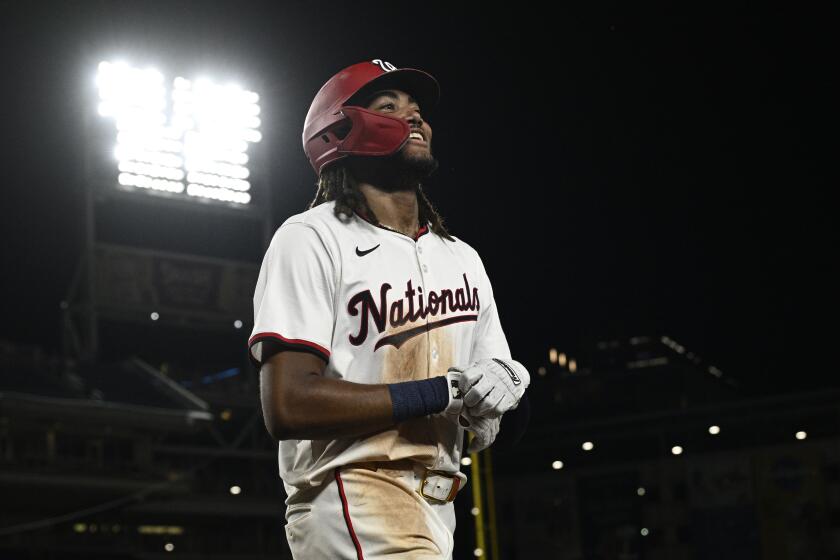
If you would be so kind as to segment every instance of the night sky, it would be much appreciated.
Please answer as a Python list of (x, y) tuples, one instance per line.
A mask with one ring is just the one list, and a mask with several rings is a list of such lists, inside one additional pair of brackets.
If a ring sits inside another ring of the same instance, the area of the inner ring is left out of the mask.
[[(514, 358), (536, 367), (547, 360), (547, 348), (580, 353), (601, 340), (647, 334), (669, 336), (740, 382), (745, 395), (836, 387), (834, 348), (837, 272), (833, 188), (828, 183), (828, 116), (837, 99), (829, 77), (837, 71), (829, 16), (800, 8), (778, 11), (727, 3), (725, 9), (600, 4), (587, 13), (548, 14), (516, 2), (495, 10), (476, 2), (474, 11), (457, 3), (339, 2), (1, 2), (0, 15), (3, 67), (3, 317), (0, 338), (59, 351), (59, 307), (82, 249), (82, 106), (93, 103), (95, 64), (120, 57), (138, 65), (155, 65), (168, 76), (205, 74), (232, 79), (260, 92), (276, 225), (305, 208), (315, 194), (315, 178), (300, 144), (303, 121), (313, 95), (330, 76), (349, 64), (376, 58), (430, 72), (442, 84), (441, 106), (428, 119), (434, 131), (433, 150), (441, 166), (425, 187), (451, 232), (476, 247), (485, 262)], [(263, 248), (225, 221), (214, 232), (225, 255), (258, 261)], [(180, 234), (199, 238), (209, 226), (196, 217), (196, 230)]]

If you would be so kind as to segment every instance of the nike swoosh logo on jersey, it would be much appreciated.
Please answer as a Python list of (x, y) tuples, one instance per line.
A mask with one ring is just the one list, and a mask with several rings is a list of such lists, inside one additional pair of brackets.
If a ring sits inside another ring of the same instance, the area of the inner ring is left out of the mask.
[(379, 244), (370, 249), (362, 251), (358, 247), (357, 245), (356, 249), (356, 254), (361, 257), (373, 251), (378, 248), (381, 245)]

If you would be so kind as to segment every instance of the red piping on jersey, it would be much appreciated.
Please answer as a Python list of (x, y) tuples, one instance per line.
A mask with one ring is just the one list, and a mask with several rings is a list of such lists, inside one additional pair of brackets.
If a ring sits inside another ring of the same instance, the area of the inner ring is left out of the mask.
[(424, 224), (418, 231), (418, 235), (414, 238), (415, 242), (419, 237), (428, 232), (428, 226)]
[(343, 483), (339, 471), (339, 467), (336, 467), (334, 471), (334, 476), (336, 480), (341, 500), (344, 517), (352, 540), (355, 546), (358, 560), (363, 560), (364, 558), (360, 544), (353, 528), (349, 512), (349, 508), (344, 490)]
[[(404, 235), (403, 233), (381, 225), (375, 223), (362, 213), (362, 212), (354, 210), (357, 215), (372, 225), (388, 231), (392, 231)], [(423, 224), (419, 229), (416, 235), (412, 240), (416, 241), (423, 235), (429, 232), (428, 224)], [(406, 235), (406, 237), (411, 237), (409, 236)]]
[(318, 351), (328, 358), (330, 357), (330, 351), (320, 345), (313, 342), (301, 339), (289, 339), (277, 333), (269, 332), (262, 333), (259, 333), (251, 337), (248, 343), (249, 348), (255, 343), (264, 338), (272, 338), (277, 339), (288, 344), (297, 344), (306, 346)]

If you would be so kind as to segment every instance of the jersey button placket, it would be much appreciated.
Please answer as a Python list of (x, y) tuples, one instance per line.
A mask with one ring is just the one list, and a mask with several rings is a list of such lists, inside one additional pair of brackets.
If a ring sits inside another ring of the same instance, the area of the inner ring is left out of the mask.
[[(415, 249), (420, 272), (421, 284), (424, 292), (427, 298), (426, 283), (426, 278), (424, 274), (429, 271), (427, 264), (421, 261), (421, 257), (418, 255), (422, 254), (423, 250), (419, 243), (420, 242), (415, 242)], [(429, 366), (429, 370), (431, 370), (432, 364), (432, 360), (436, 361), (438, 352), (436, 347), (430, 348), (430, 357), (433, 359), (428, 361)], [(428, 330), (425, 334), (428, 345), (431, 339)], [(430, 320), (429, 316), (427, 314), (425, 321), (428, 324)], [(427, 378), (430, 374), (430, 371), (427, 371)]]
[[(417, 257), (417, 261), (420, 266), (420, 275), (424, 293), (428, 294), (426, 287), (426, 279), (425, 274), (429, 273), (429, 268), (427, 264), (420, 259), (424, 249), (418, 243), (415, 245)], [(431, 345), (432, 338), (428, 330), (426, 333), (427, 341), (431, 346), (430, 351), (429, 370), (427, 376), (431, 374), (431, 368), (437, 369), (437, 361), (439, 356), (439, 352), (436, 345)], [(440, 468), (443, 466), (445, 457), (448, 452), (443, 447), (442, 441), (437, 441), (437, 456), (434, 463), (434, 468)], [(426, 321), (427, 325), (430, 321), (430, 318), (427, 314)]]
[[(423, 277), (423, 273), (428, 273), (429, 269), (428, 265), (422, 261), (420, 256), (423, 252), (422, 247), (418, 244), (416, 244), (417, 261), (420, 267), (421, 273), (421, 277)], [(425, 277), (424, 282), (425, 284)], [(425, 290), (425, 285), (424, 288)]]
[(418, 255), (418, 263), (420, 264), (422, 272), (428, 272), (428, 268), (427, 264), (422, 261), (419, 255), (422, 255), (423, 251), (423, 249), (419, 242), (415, 244), (416, 250), (416, 251)]

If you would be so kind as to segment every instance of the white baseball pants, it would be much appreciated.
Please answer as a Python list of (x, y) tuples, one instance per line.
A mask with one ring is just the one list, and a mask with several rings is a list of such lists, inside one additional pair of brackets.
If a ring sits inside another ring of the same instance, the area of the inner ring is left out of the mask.
[(413, 470), (404, 470), (381, 468), (375, 471), (364, 468), (347, 466), (336, 468), (331, 478), (327, 478), (320, 486), (300, 491), (287, 501), (285, 532), (294, 560), (375, 560), (420, 559), (451, 560), (454, 546), (454, 534), (456, 523), (454, 503), (431, 503), (416, 491), (423, 478), (424, 468), (419, 465)]

